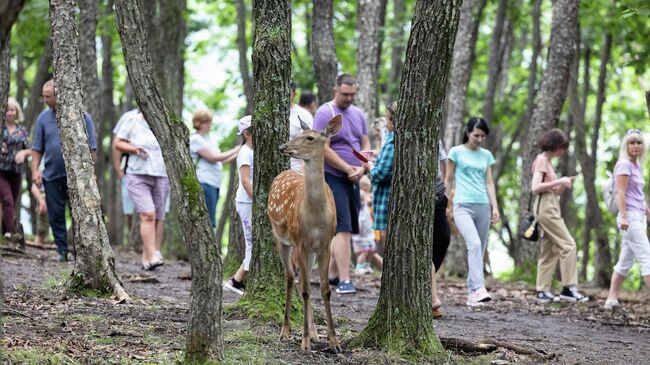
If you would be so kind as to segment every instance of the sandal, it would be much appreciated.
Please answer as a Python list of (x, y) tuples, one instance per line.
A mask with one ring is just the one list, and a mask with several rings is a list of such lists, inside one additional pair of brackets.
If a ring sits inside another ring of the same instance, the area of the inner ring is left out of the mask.
[(142, 270), (148, 271), (152, 271), (156, 269), (158, 267), (163, 265), (163, 262), (162, 262), (158, 260), (154, 261), (150, 261), (149, 263), (143, 263), (142, 266)]
[(439, 319), (443, 317), (443, 313), (441, 309), (441, 307), (437, 307), (432, 309), (432, 315), (434, 319)]

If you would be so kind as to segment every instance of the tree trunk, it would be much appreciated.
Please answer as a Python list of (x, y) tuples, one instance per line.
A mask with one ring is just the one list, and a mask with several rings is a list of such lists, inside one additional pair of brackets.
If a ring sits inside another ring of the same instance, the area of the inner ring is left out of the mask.
[(313, 23), (311, 48), (318, 91), (318, 100), (321, 104), (329, 101), (333, 99), (333, 88), (335, 85), (337, 74), (337, 64), (336, 51), (334, 42), (333, 19), (333, 7), (332, 0), (313, 0)]
[(222, 305), (222, 264), (208, 217), (204, 195), (196, 177), (194, 165), (187, 147), (189, 143), (189, 134), (186, 126), (163, 98), (159, 81), (155, 76), (142, 13), (143, 0), (116, 0), (117, 23), (130, 82), (133, 86), (138, 104), (161, 147), (171, 185), (172, 197), (182, 229), (183, 237), (188, 247), (192, 272), (192, 287), (185, 353), (185, 362), (189, 363), (213, 361), (223, 360), (223, 340), (221, 319)]
[[(236, 161), (234, 160), (228, 164), (229, 169), (228, 188), (225, 197), (225, 201), (222, 208), (217, 225), (216, 234), (216, 241), (220, 249), (220, 252), (223, 252), (222, 244), (222, 240), (225, 229), (225, 224), (233, 212), (237, 216), (234, 201), (235, 194), (238, 186), (238, 176), (237, 172)], [(226, 266), (225, 259), (224, 261), (224, 267)], [(231, 221), (231, 231), (232, 229), (232, 219)]]
[(497, 83), (500, 77), (504, 47), (502, 38), (506, 23), (506, 17), (508, 6), (508, 0), (499, 0), (495, 24), (491, 40), (490, 49), (490, 56), (488, 62), (488, 80), (484, 99), (483, 116), (488, 122), (492, 122), (492, 118), (494, 106), (495, 96), (497, 88)]
[(237, 43), (239, 54), (239, 68), (242, 79), (245, 98), (246, 98), (246, 109), (245, 114), (251, 114), (253, 106), (253, 86), (249, 70), (248, 55), (247, 53), (249, 48), (246, 39), (246, 17), (247, 13), (244, 0), (237, 0), (235, 1), (237, 12)]
[(254, 0), (253, 7), (254, 22), (253, 65), (254, 97), (254, 108), (252, 125), (255, 138), (255, 154), (253, 212), (253, 255), (250, 267), (250, 277), (247, 292), (239, 303), (253, 316), (273, 315), (266, 320), (276, 320), (279, 324), (283, 317), (285, 294), (282, 265), (278, 256), (273, 236), (269, 234), (272, 230), (267, 214), (268, 191), (272, 181), (279, 173), (288, 168), (288, 161), (280, 153), (278, 146), (288, 140), (289, 132), (289, 81), (291, 70), (290, 38), (291, 24), (291, 0)]
[[(553, 4), (553, 13), (550, 45), (547, 65), (542, 82), (538, 103), (533, 112), (529, 130), (523, 145), (521, 176), (521, 194), (519, 204), (519, 222), (522, 219), (530, 199), (532, 174), (531, 169), (532, 163), (539, 150), (537, 146), (538, 140), (545, 132), (557, 126), (560, 114), (566, 97), (570, 71), (570, 63), (576, 51), (576, 45), (578, 41), (578, 16), (579, 0), (556, 0)], [(530, 265), (536, 262), (538, 253), (538, 245), (528, 241), (519, 240), (513, 244), (513, 256), (516, 266)]]
[[(486, 0), (464, 0), (462, 6), (458, 29), (456, 36), (447, 96), (445, 106), (444, 141), (447, 148), (461, 143), (462, 138), (466, 104), (467, 90), (471, 76), (471, 71), (474, 58), (474, 53), (481, 16), (486, 4)], [(452, 275), (464, 276), (467, 272), (467, 256), (466, 249), (463, 239), (458, 230), (452, 227), (450, 244), (445, 262), (446, 272)]]
[[(362, 109), (366, 114), (368, 123), (372, 123), (378, 115), (377, 104), (378, 64), (378, 51), (380, 26), (381, 0), (358, 0), (358, 17), (357, 28), (359, 35), (357, 58), (357, 79), (359, 83), (356, 99), (356, 105)], [(370, 142), (374, 145), (373, 141)]]
[(6, 101), (9, 95), (10, 81), (10, 60), (11, 56), (10, 47), (10, 38), (11, 30), (24, 4), (24, 0), (11, 0), (0, 3), (0, 124), (4, 125), (5, 115)]
[(583, 119), (581, 125), (577, 126), (576, 137), (584, 181), (585, 189), (587, 196), (587, 207), (585, 211), (585, 222), (583, 234), (583, 245), (589, 247), (591, 239), (591, 231), (594, 230), (596, 247), (594, 267), (594, 282), (600, 287), (609, 287), (611, 274), (611, 254), (607, 232), (601, 210), (598, 205), (598, 192), (595, 185), (598, 140), (602, 116), (602, 110), (606, 95), (607, 64), (610, 62), (612, 35), (610, 31), (606, 31), (603, 37), (603, 43), (601, 48), (596, 107), (591, 138), (590, 152), (587, 151), (585, 136), (587, 131)]
[[(390, 43), (392, 47), (391, 56), (391, 66), (389, 72), (387, 93), (390, 95), (397, 95), (399, 90), (399, 84), (403, 67), (403, 60), (405, 52), (404, 42), (405, 32), (403, 24), (406, 24), (406, 8), (404, 0), (393, 0), (393, 20), (395, 25), (390, 36)], [(464, 0), (467, 2), (472, 0)]]
[(25, 120), (24, 125), (27, 130), (31, 131), (32, 128), (38, 115), (43, 110), (43, 103), (41, 99), (42, 87), (50, 76), (49, 71), (49, 67), (52, 61), (52, 46), (51, 37), (48, 36), (43, 46), (43, 50), (36, 69), (33, 80), (32, 80), (27, 103), (24, 112)]
[[(366, 327), (352, 345), (386, 349), (424, 358), (430, 362), (444, 362), (446, 354), (435, 333), (431, 313), (431, 280), (433, 228), (431, 221), (435, 199), (434, 184), (418, 183), (424, 181), (434, 181), (437, 172), (438, 150), (438, 137), (443, 117), (439, 111), (443, 106), (460, 10), (460, 0), (443, 0), (435, 1), (419, 0), (416, 4), (401, 84), (397, 111), (396, 150), (390, 202), (390, 214), (380, 295), (377, 305)], [(408, 198), (418, 195), (418, 199)]]
[(71, 282), (75, 287), (89, 287), (103, 292), (112, 291), (119, 300), (129, 300), (129, 296), (124, 290), (116, 273), (114, 260), (102, 214), (100, 203), (101, 199), (94, 173), (92, 157), (90, 152), (83, 113), (79, 67), (78, 42), (74, 0), (50, 0), (50, 17), (54, 55), (55, 85), (55, 94), (57, 98), (56, 114), (61, 140), (61, 147), (66, 169), (68, 190), (74, 224), (77, 256)]
[(25, 91), (27, 87), (25, 77), (25, 57), (20, 53), (16, 55), (16, 70), (15, 74), (16, 92), (16, 99), (22, 108), (24, 108), (25, 96)]
[[(117, 119), (116, 114), (116, 110), (113, 99), (114, 89), (112, 54), (113, 43), (112, 32), (108, 19), (113, 14), (113, 0), (107, 0), (102, 12), (102, 18), (106, 19), (101, 30), (102, 56), (102, 72), (100, 103), (102, 133), (98, 133), (100, 142), (104, 140), (104, 135), (110, 133), (112, 142), (112, 125)], [(105, 194), (103, 206), (106, 207), (106, 213), (108, 217), (108, 229), (110, 242), (115, 245), (122, 245), (124, 242), (124, 230), (125, 222), (121, 207), (121, 196), (120, 191), (121, 187), (115, 175), (115, 171), (109, 166), (112, 166), (111, 154), (109, 152), (104, 158), (108, 169), (102, 177)]]
[(466, 104), (467, 90), (471, 76), (472, 65), (474, 61), (474, 54), (481, 17), (486, 4), (487, 0), (464, 0), (462, 6), (458, 30), (455, 41), (454, 52), (448, 90), (445, 107), (444, 138), (445, 146), (449, 148), (461, 143), (463, 132)]
[[(85, 111), (96, 118), (94, 119), (96, 132), (100, 130), (99, 121), (100, 112), (99, 87), (99, 81), (97, 73), (96, 39), (97, 21), (97, 0), (77, 0), (80, 9), (79, 18), (79, 55), (81, 72), (83, 104)], [(98, 148), (98, 158), (101, 149)]]

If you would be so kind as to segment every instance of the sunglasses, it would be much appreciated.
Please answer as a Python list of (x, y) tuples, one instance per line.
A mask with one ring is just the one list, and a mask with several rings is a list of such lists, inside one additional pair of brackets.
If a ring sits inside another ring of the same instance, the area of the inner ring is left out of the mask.
[(641, 130), (637, 129), (631, 129), (626, 132), (626, 135), (637, 134), (642, 134)]

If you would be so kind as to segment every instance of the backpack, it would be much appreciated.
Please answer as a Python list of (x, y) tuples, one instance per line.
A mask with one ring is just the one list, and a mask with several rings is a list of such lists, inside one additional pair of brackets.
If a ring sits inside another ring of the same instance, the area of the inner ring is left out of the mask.
[(607, 171), (608, 178), (606, 182), (603, 187), (603, 198), (607, 208), (610, 213), (618, 213), (617, 196), (615, 188), (615, 176), (611, 172)]

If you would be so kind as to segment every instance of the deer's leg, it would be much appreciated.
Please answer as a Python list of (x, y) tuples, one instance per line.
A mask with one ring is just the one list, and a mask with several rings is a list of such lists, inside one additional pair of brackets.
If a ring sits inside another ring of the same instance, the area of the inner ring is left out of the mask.
[[(309, 320), (309, 334), (311, 339), (316, 340), (318, 339), (318, 334), (315, 323), (313, 313), (313, 306), (310, 305)], [(311, 271), (314, 266), (314, 263), (316, 258), (316, 254), (314, 253), (310, 253), (309, 255), (308, 268), (309, 272), (308, 274), (308, 279), (310, 276)], [(309, 284), (308, 290), (311, 294), (311, 288)]]
[(304, 350), (308, 350), (311, 348), (310, 329), (311, 314), (310, 297), (309, 267), (309, 254), (302, 248), (299, 253), (299, 272), (301, 288), (301, 292), (303, 300), (303, 313), (304, 319), (303, 323), (302, 344), (301, 348)]
[(288, 339), (290, 334), (290, 316), (292, 296), (294, 280), (294, 272), (291, 260), (292, 253), (292, 246), (283, 243), (279, 243), (280, 253), (280, 257), (283, 264), (285, 276), (286, 288), (285, 309), (284, 320), (280, 335), (280, 339)]
[(330, 350), (334, 352), (340, 352), (341, 350), (340, 344), (337, 338), (333, 322), (330, 303), (331, 291), (328, 281), (328, 271), (330, 258), (329, 241), (321, 243), (321, 248), (318, 259), (319, 261), (320, 287), (322, 299), (324, 304), (327, 324), (327, 333)]

